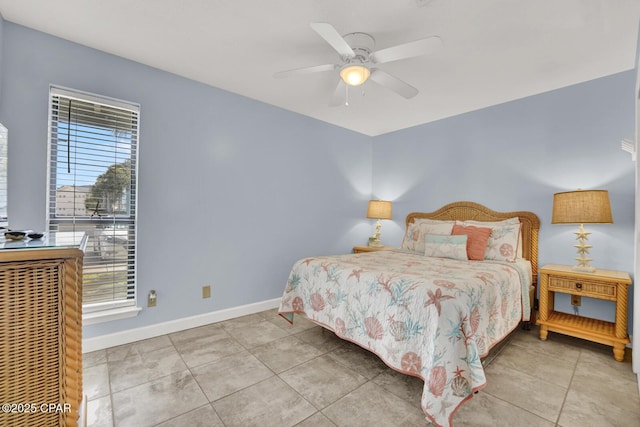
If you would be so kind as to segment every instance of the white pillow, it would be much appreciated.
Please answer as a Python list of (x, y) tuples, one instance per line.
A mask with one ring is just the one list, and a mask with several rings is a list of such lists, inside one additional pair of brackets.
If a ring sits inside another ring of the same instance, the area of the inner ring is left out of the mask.
[(401, 247), (403, 249), (424, 254), (425, 248), (425, 234), (442, 235), (450, 235), (455, 221), (444, 221), (420, 219), (416, 219), (414, 223), (409, 224), (406, 231)]
[(518, 256), (517, 249), (522, 246), (519, 244), (520, 240), (520, 234), (521, 224), (508, 225), (500, 227), (494, 227), (487, 243), (487, 247), (485, 253), (485, 260), (497, 260), (510, 262), (514, 262)]
[(448, 258), (462, 260), (467, 260), (467, 235), (441, 235), (425, 234), (425, 256), (431, 257)]

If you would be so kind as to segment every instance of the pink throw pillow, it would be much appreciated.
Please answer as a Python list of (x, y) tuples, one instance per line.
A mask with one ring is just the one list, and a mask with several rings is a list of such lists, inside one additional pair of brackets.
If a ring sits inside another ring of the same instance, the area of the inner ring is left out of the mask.
[(453, 227), (451, 235), (468, 235), (467, 244), (467, 254), (469, 260), (484, 260), (485, 251), (487, 246), (488, 239), (491, 234), (492, 228), (471, 226), (464, 226), (456, 224)]

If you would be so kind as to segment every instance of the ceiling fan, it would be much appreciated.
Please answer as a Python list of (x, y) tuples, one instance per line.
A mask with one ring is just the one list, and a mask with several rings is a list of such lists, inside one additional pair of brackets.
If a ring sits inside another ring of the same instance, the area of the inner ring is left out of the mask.
[(359, 86), (370, 80), (393, 91), (407, 99), (414, 97), (419, 91), (414, 87), (392, 75), (382, 70), (378, 66), (385, 63), (432, 53), (442, 46), (440, 37), (434, 36), (375, 51), (375, 39), (367, 33), (357, 32), (351, 33), (341, 36), (330, 23), (310, 23), (311, 28), (336, 50), (340, 57), (340, 63), (320, 65), (283, 71), (274, 74), (275, 79), (320, 72), (339, 70), (340, 79), (333, 94), (329, 105), (334, 106), (344, 104), (348, 105), (347, 98), (347, 91), (349, 86)]

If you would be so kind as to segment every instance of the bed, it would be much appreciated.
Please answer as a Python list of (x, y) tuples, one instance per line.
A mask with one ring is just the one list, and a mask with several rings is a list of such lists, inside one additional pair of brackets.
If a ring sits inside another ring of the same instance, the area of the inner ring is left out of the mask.
[[(293, 264), (277, 313), (292, 323), (296, 314), (304, 314), (309, 320), (334, 332), (338, 337), (353, 342), (374, 353), (394, 370), (424, 379), (421, 406), (428, 420), (438, 426), (450, 426), (456, 410), (476, 392), (487, 385), (481, 358), (519, 326), (534, 321), (531, 296), (536, 294), (539, 218), (532, 212), (497, 212), (476, 203), (463, 201), (449, 204), (433, 212), (409, 214), (406, 219), (406, 232), (400, 249), (394, 250), (305, 258)], [(461, 252), (476, 259), (468, 260), (460, 256)]]

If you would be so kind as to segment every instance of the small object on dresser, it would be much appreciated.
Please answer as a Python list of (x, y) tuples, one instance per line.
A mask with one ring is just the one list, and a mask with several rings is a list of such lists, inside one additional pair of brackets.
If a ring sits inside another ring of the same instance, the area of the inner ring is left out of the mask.
[(42, 232), (32, 232), (27, 235), (30, 239), (39, 239), (43, 237), (44, 235), (44, 233)]
[(26, 233), (23, 231), (9, 230), (4, 233), (5, 238), (9, 240), (14, 240), (16, 241), (24, 239)]

